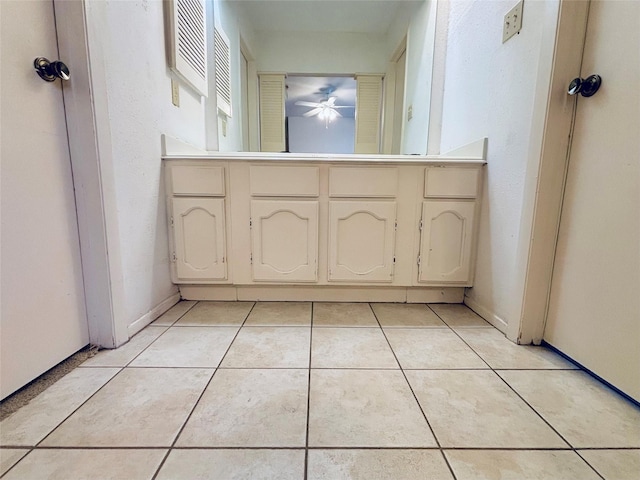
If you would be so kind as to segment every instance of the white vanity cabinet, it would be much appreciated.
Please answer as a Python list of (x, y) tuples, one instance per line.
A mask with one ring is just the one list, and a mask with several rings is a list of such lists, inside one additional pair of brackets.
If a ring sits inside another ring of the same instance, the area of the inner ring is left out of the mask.
[(329, 168), (328, 256), (328, 282), (339, 282), (392, 283), (394, 279), (396, 218), (397, 203), (395, 199), (398, 187), (398, 169), (394, 167), (334, 167)]
[(214, 165), (180, 165), (167, 165), (166, 172), (166, 183), (169, 194), (167, 203), (169, 216), (172, 277), (174, 283), (208, 283), (226, 281), (228, 277), (227, 264), (227, 238), (225, 198), (226, 191), (225, 170), (224, 166)]
[(178, 198), (171, 198), (171, 218), (175, 248), (172, 258), (175, 264), (175, 276), (178, 281), (223, 280), (227, 278), (226, 260), (225, 217), (224, 199), (200, 198)]
[(219, 154), (202, 158), (165, 158), (173, 281), (179, 285), (184, 298), (199, 300), (310, 300), (317, 301), (458, 302), (462, 300), (463, 288), (473, 284), (475, 241), (484, 160), (455, 157), (454, 161), (408, 156), (383, 158), (358, 156), (330, 157), (276, 154)]
[(251, 277), (254, 282), (278, 282), (282, 283), (309, 282), (318, 282), (318, 238), (319, 204), (317, 199), (319, 195), (319, 167), (299, 165), (250, 165), (249, 170), (250, 218), (249, 222), (251, 241)]
[(250, 222), (251, 236), (251, 263), (253, 280), (271, 282), (316, 282), (318, 278), (318, 201), (301, 201), (281, 200), (277, 201), (253, 200), (251, 204), (251, 218)]
[(424, 196), (426, 200), (422, 203), (421, 234), (419, 265), (419, 282), (434, 284), (459, 284), (471, 287), (473, 277), (475, 226), (478, 208), (477, 199), (480, 189), (480, 170), (475, 168), (435, 166), (425, 168), (425, 181)]
[(361, 201), (330, 201), (329, 206), (329, 262), (328, 281), (371, 282), (379, 282), (392, 283), (394, 275), (395, 253), (395, 233), (396, 203), (387, 201), (383, 202)]

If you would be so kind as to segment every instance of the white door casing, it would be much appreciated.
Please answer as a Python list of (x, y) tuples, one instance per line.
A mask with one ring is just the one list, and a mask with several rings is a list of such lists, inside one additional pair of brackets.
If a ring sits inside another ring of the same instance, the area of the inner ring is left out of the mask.
[(3, 65), (10, 74), (3, 77), (0, 109), (2, 128), (1, 156), (2, 162), (2, 234), (1, 283), (2, 295), (1, 328), (1, 370), (0, 397), (5, 397), (89, 343), (89, 339), (75, 201), (61, 84), (60, 80), (50, 83), (42, 81), (32, 67), (34, 57), (44, 56), (51, 60), (58, 59), (53, 3), (46, 1), (0, 2), (1, 42)]
[(277, 282), (317, 282), (318, 275), (318, 201), (289, 201), (253, 200), (251, 204), (251, 248), (252, 275), (254, 281)]
[(227, 278), (225, 211), (224, 199), (202, 198), (172, 198), (172, 214), (175, 239), (175, 257), (177, 278), (179, 281), (196, 280), (223, 280)]
[(329, 206), (329, 264), (328, 281), (384, 282), (393, 282), (395, 258), (396, 201), (377, 202), (373, 201), (330, 201)]

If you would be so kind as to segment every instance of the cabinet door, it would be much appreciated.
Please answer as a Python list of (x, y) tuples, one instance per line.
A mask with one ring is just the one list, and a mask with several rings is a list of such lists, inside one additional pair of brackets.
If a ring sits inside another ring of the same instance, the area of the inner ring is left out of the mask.
[(172, 207), (175, 244), (175, 259), (177, 279), (181, 282), (211, 280), (223, 280), (227, 278), (224, 203), (224, 199), (200, 198), (172, 198)]
[(460, 201), (440, 201), (434, 200), (423, 202), (422, 231), (420, 257), (419, 280), (423, 282), (444, 283), (452, 282), (461, 283), (470, 282), (472, 241), (475, 203)]
[(295, 282), (317, 282), (318, 224), (318, 201), (263, 201), (257, 200), (251, 202), (252, 273), (254, 281)]
[(396, 202), (348, 201), (331, 201), (330, 205), (329, 220), (329, 281), (382, 282), (389, 282), (393, 281), (396, 213)]

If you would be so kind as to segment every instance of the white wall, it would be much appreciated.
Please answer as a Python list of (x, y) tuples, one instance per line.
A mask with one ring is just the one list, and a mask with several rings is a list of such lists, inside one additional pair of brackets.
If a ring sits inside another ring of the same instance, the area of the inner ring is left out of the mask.
[[(550, 30), (548, 25), (557, 21), (557, 2), (525, 2), (522, 32), (502, 45), (502, 17), (513, 5), (512, 1), (454, 0), (450, 3), (440, 151), (444, 152), (483, 137), (489, 137), (488, 162), (485, 171), (485, 183), (480, 221), (477, 269), (474, 287), (467, 292), (469, 303), (503, 327), (512, 319), (518, 320), (521, 296), (517, 286), (525, 273), (518, 270), (518, 265), (527, 263), (518, 260), (518, 238), (521, 221), (525, 178), (532, 142), (540, 142), (539, 138), (532, 138), (531, 132), (537, 128), (533, 123), (541, 120), (537, 113), (546, 106), (546, 91), (537, 84), (540, 80), (539, 71), (546, 71), (552, 62), (553, 42), (543, 42), (542, 34)], [(535, 98), (537, 89), (544, 92), (544, 98)]]
[(383, 73), (386, 69), (387, 59), (385, 53), (385, 38), (384, 34), (338, 33), (325, 34), (316, 32), (296, 33), (265, 33), (257, 32), (256, 57), (257, 71), (272, 72), (326, 74)]
[(325, 122), (315, 117), (288, 117), (289, 147), (289, 151), (293, 153), (329, 153), (350, 154), (354, 154), (355, 132), (355, 119), (345, 117), (337, 118), (325, 128)]
[(94, 91), (97, 104), (105, 104), (105, 109), (96, 120), (99, 134), (111, 140), (99, 145), (101, 161), (113, 162), (113, 190), (107, 185), (104, 193), (114, 205), (117, 227), (106, 233), (119, 247), (118, 265), (112, 267), (112, 281), (118, 294), (114, 296), (117, 343), (122, 343), (136, 329), (149, 318), (145, 316), (177, 293), (177, 288), (171, 283), (165, 201), (162, 174), (160, 135), (164, 133), (183, 140), (200, 148), (205, 148), (204, 102), (188, 87), (180, 86), (180, 108), (172, 106), (170, 78), (165, 52), (163, 3), (158, 1), (126, 2), (99, 2), (87, 1), (86, 17), (92, 69), (103, 89)]

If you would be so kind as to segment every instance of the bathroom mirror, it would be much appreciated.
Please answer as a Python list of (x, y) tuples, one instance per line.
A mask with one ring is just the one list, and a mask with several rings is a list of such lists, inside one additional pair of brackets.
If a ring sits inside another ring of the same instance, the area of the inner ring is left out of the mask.
[[(259, 74), (284, 74), (282, 106), (284, 113), (300, 111), (295, 102), (321, 103), (331, 101), (332, 94), (322, 90), (332, 88), (331, 80), (315, 85), (316, 97), (296, 98), (297, 83), (304, 79), (332, 78), (334, 82), (366, 75), (378, 75), (382, 83), (377, 106), (378, 124), (377, 153), (426, 154), (430, 92), (435, 26), (435, 5), (429, 0), (258, 0), (216, 0), (214, 15), (216, 26), (224, 30), (230, 41), (232, 64), (233, 116), (219, 120), (218, 142), (220, 151), (259, 151), (261, 143), (260, 93)], [(364, 120), (369, 113), (358, 113), (356, 108), (343, 108), (339, 119), (352, 118), (358, 131), (357, 118)], [(295, 151), (296, 140), (282, 143), (282, 147), (270, 151)], [(282, 121), (289, 134), (299, 120)], [(357, 98), (357, 87), (351, 84), (350, 91)], [(340, 153), (345, 150), (340, 147), (333, 153)], [(324, 124), (325, 133), (332, 128)]]

